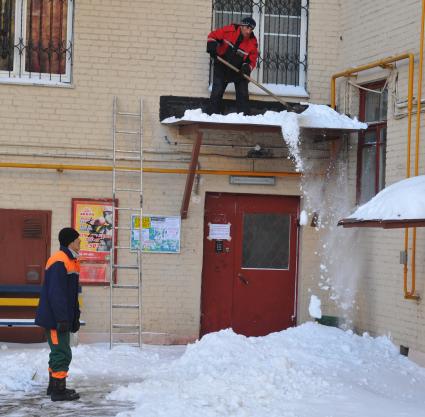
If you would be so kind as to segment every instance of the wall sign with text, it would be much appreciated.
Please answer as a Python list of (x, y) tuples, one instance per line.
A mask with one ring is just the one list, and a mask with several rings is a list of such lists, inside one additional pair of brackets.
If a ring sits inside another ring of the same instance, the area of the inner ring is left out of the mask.
[[(149, 215), (142, 217), (142, 245), (141, 250), (145, 253), (180, 253), (180, 242), (181, 220), (181, 216), (157, 216)], [(132, 215), (131, 222), (131, 243), (130, 241), (131, 250), (135, 250), (139, 249), (140, 241), (140, 216), (136, 215)]]
[(81, 240), (80, 259), (81, 264), (80, 279), (80, 283), (85, 284), (109, 282), (109, 276), (107, 276), (110, 251), (112, 247), (112, 234), (114, 230), (113, 223), (113, 210), (112, 199), (80, 199), (76, 198), (72, 200), (72, 227), (79, 232)]

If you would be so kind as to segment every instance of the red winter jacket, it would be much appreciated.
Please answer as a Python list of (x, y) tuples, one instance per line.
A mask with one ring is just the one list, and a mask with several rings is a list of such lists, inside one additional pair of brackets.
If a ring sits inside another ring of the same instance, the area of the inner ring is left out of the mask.
[(239, 25), (234, 24), (223, 27), (211, 32), (208, 36), (208, 42), (218, 42), (217, 54), (225, 59), (232, 64), (239, 68), (240, 68), (243, 63), (249, 63), (252, 71), (255, 68), (258, 56), (258, 44), (253, 32), (249, 38), (243, 38), (239, 45), (238, 49), (234, 52), (234, 47), (238, 40), (239, 36), (241, 36), (241, 30)]

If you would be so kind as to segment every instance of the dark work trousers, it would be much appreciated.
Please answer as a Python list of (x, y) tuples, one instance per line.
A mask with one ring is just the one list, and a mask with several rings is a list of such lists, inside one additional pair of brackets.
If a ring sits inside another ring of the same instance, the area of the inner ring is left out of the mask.
[(66, 332), (60, 333), (55, 330), (51, 329), (46, 329), (46, 334), (49, 346), (51, 351), (49, 357), (49, 370), (54, 378), (62, 379), (67, 377), (67, 373), (72, 359), (72, 353), (70, 345), (70, 332)]
[(236, 108), (238, 113), (242, 112), (246, 115), (250, 115), (249, 104), (248, 82), (242, 75), (235, 73), (232, 69), (228, 68), (223, 64), (219, 62), (215, 62), (214, 66), (212, 90), (211, 92), (210, 101), (208, 108), (208, 114), (214, 114), (212, 113), (221, 114), (222, 112), (222, 98), (226, 88), (229, 83), (233, 82), (235, 86), (236, 96)]

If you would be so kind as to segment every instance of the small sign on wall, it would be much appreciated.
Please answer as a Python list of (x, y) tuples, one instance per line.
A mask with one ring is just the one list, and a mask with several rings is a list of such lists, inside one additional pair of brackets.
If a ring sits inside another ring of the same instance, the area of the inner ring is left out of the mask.
[(230, 241), (231, 239), (230, 232), (230, 228), (231, 224), (230, 223), (224, 224), (220, 224), (210, 223), (208, 224), (209, 228), (209, 234), (208, 239), (211, 240), (226, 240)]
[[(181, 216), (159, 216), (147, 215), (142, 217), (142, 245), (141, 250), (145, 253), (180, 253)], [(135, 251), (139, 248), (140, 242), (140, 216), (136, 215), (132, 215), (131, 222), (131, 240), (130, 244), (131, 250)]]

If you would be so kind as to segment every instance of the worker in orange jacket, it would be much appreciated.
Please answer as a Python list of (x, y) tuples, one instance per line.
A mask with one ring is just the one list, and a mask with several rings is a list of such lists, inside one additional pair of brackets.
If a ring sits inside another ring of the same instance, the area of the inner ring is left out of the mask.
[[(242, 19), (241, 23), (228, 25), (213, 31), (208, 35), (207, 50), (214, 62), (214, 66), (212, 90), (208, 110), (208, 114), (221, 113), (221, 108), (222, 98), (226, 88), (229, 83), (233, 82), (235, 86), (236, 96), (236, 103), (237, 113), (241, 112), (245, 114), (249, 114), (249, 103), (248, 82), (242, 74), (250, 75), (251, 71), (255, 68), (258, 57), (258, 43), (253, 31), (256, 25), (255, 20), (250, 17)], [(217, 60), (216, 55), (221, 57), (240, 70), (239, 74)]]
[(78, 255), (80, 248), (80, 239), (79, 234), (74, 228), (65, 227), (59, 233), (60, 250), (51, 256), (47, 261), (44, 281), (42, 286), (38, 308), (36, 313), (35, 324), (44, 328), (50, 349), (49, 362), (49, 385), (46, 394), (51, 396), (51, 401), (70, 401), (79, 399), (79, 394), (74, 390), (66, 388), (66, 379), (72, 356), (70, 344), (70, 333), (78, 332), (80, 325), (80, 313), (78, 299), (80, 265), (78, 259)]

